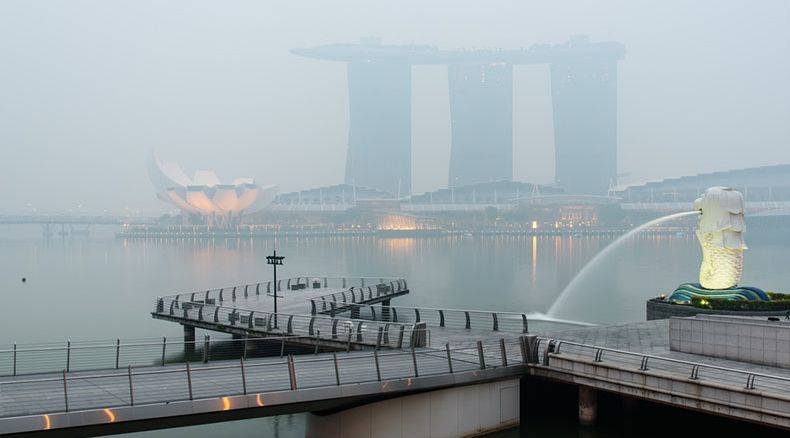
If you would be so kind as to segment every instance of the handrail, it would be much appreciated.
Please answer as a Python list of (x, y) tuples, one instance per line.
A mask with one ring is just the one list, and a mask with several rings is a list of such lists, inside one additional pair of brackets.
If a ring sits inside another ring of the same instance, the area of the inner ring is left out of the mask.
[[(359, 281), (362, 287), (375, 286), (379, 284), (388, 284), (396, 281), (405, 283), (405, 278), (401, 277), (371, 276), (372, 277), (360, 276), (346, 276), (304, 275), (278, 279), (279, 286), (278, 291), (284, 291), (283, 285), (289, 285), (293, 282), (301, 283), (301, 281), (308, 281), (317, 278), (321, 280), (325, 288), (329, 280), (335, 281), (339, 280), (345, 283)], [(259, 287), (262, 285), (267, 285), (267, 289), (271, 287), (273, 280), (263, 280), (263, 281), (205, 288), (162, 296), (163, 297), (176, 297), (189, 296), (214, 292), (230, 292), (234, 290), (238, 291), (247, 288), (249, 293), (249, 287)], [(364, 280), (374, 280), (375, 282), (368, 285), (364, 285)], [(348, 286), (341, 285), (340, 288), (346, 289), (351, 288)]]
[[(136, 387), (151, 384), (143, 377), (152, 375), (173, 374), (184, 376), (183, 381), (179, 378), (169, 380), (168, 389), (156, 392), (146, 391), (145, 404), (158, 404), (184, 400), (205, 399), (255, 393), (259, 395), (282, 391), (363, 383), (375, 381), (384, 382), (394, 380), (483, 370), (506, 367), (521, 367), (526, 365), (526, 358), (520, 359), (514, 349), (523, 345), (523, 340), (503, 339), (487, 342), (477, 341), (477, 345), (463, 345), (452, 349), (448, 343), (440, 348), (411, 348), (407, 350), (369, 351), (339, 354), (333, 353), (305, 357), (284, 356), (280, 359), (246, 359), (242, 357), (237, 361), (228, 361), (214, 365), (192, 366), (188, 363), (184, 366), (173, 365), (158, 369), (149, 365), (141, 369), (128, 366), (125, 371), (112, 371), (76, 374), (65, 370), (37, 378), (0, 381), (0, 393), (13, 393), (29, 395), (22, 402), (0, 406), (0, 419), (39, 414), (50, 414), (97, 409), (108, 409), (124, 406), (134, 406)], [(234, 377), (230, 382), (237, 381), (231, 387), (211, 385), (207, 394), (205, 383), (220, 377)], [(127, 396), (95, 390), (105, 384), (115, 389), (128, 387)], [(95, 385), (70, 385), (72, 381), (96, 381)], [(39, 385), (62, 381), (62, 389), (58, 397), (58, 385)], [(258, 370), (255, 377), (247, 377), (253, 368)], [(192, 392), (196, 388), (203, 388), (199, 394)], [(289, 383), (283, 378), (287, 373)]]
[[(472, 329), (470, 316), (483, 316), (491, 319), (490, 323), (492, 331), (502, 331), (500, 322), (518, 320), (520, 324), (520, 333), (528, 333), (528, 319), (525, 313), (499, 311), (493, 310), (446, 309), (423, 307), (399, 306), (385, 305), (377, 306), (370, 304), (330, 302), (330, 309), (323, 309), (319, 313), (317, 304), (323, 302), (317, 298), (305, 298), (311, 302), (311, 314), (330, 312), (340, 312), (351, 311), (354, 315), (354, 310), (371, 309), (375, 321), (389, 321), (398, 322), (398, 314), (402, 315), (404, 310), (414, 312), (416, 323), (424, 320), (419, 316), (433, 312), (438, 313), (440, 327), (445, 327), (450, 318), (445, 314), (458, 314), (465, 318), (465, 329)], [(376, 312), (380, 312), (389, 316), (394, 319), (377, 319)]]
[[(707, 364), (699, 362), (695, 362), (641, 353), (633, 352), (605, 347), (600, 347), (592, 345), (556, 339), (555, 341), (561, 344), (565, 344), (605, 351), (632, 356), (636, 356), (640, 358), (645, 357), (649, 359), (654, 359), (662, 361), (695, 366), (723, 371), (752, 375), (786, 381), (790, 382), (790, 377), (779, 376), (744, 370)], [(555, 351), (554, 354), (560, 354), (560, 351)]]
[(753, 377), (759, 377), (777, 380), (790, 383), (790, 377), (779, 376), (752, 371), (690, 361), (647, 354), (616, 349), (607, 347), (603, 347), (558, 339), (553, 339), (542, 337), (537, 340), (546, 340), (549, 344), (553, 343), (554, 347), (554, 351), (549, 351), (549, 354), (561, 355), (560, 347), (564, 344), (595, 350), (595, 358), (596, 362), (603, 362), (602, 352), (610, 352), (638, 358), (642, 359), (640, 370), (647, 371), (647, 361), (656, 362), (665, 362), (684, 365), (692, 368), (693, 377), (698, 377), (698, 373), (700, 368), (722, 371), (738, 374), (747, 375), (747, 381), (751, 379), (751, 385), (753, 390)]
[[(415, 329), (415, 324), (366, 320), (362, 319), (299, 314), (275, 313), (266, 311), (224, 306), (220, 304), (210, 304), (172, 299), (168, 297), (156, 299), (155, 309), (152, 314), (190, 321), (210, 323), (255, 332), (272, 332), (292, 334), (303, 334), (311, 338), (318, 331), (317, 322), (324, 330), (323, 339), (344, 340), (341, 336), (349, 335), (345, 341), (348, 345), (364, 343), (368, 326), (373, 325), (384, 329), (383, 339), (368, 340), (368, 345), (383, 345), (390, 346), (394, 344), (399, 348), (404, 347), (404, 335), (408, 334), (407, 345), (422, 344), (422, 338), (416, 335), (426, 329)], [(348, 327), (348, 331), (338, 331), (338, 324)], [(197, 307), (197, 316), (191, 317), (190, 311), (194, 312)], [(203, 308), (209, 308), (210, 312), (203, 312)], [(399, 331), (393, 335), (391, 328)], [(294, 321), (300, 326), (295, 329)], [(285, 324), (285, 330), (278, 324)], [(265, 328), (265, 330), (256, 330), (256, 328)], [(182, 306), (189, 303), (188, 307)]]

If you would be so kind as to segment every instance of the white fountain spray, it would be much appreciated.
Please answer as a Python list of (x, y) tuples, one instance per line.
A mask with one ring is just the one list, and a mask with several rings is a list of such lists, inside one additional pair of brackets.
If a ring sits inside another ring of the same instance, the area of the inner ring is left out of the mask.
[(631, 230), (614, 241), (593, 257), (573, 278), (550, 307), (546, 315), (548, 321), (556, 319), (557, 312), (562, 308), (573, 294), (580, 284), (583, 284), (589, 274), (613, 251), (630, 238), (642, 231), (646, 229), (668, 221), (691, 215), (699, 214), (699, 211), (691, 211), (667, 215), (650, 221)]

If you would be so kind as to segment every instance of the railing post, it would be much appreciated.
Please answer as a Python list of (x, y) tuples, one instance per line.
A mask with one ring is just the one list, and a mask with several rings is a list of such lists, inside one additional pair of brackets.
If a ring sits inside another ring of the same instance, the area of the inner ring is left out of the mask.
[(478, 340), (477, 342), (477, 346), (479, 361), (480, 369), (485, 371), (486, 367), (484, 355), (482, 341)]
[(115, 368), (117, 369), (119, 368), (120, 350), (120, 340), (118, 337), (116, 340), (116, 347)]
[(374, 350), (374, 358), (377, 376), (377, 380), (380, 381), (382, 380), (379, 362), (379, 359), (377, 350)]
[(293, 355), (288, 355), (288, 366), (290, 385), (291, 390), (297, 390), (297, 384), (295, 368), (294, 360)]
[(522, 314), (522, 326), (523, 333), (528, 333), (528, 323), (527, 316), (524, 314)]
[(420, 322), (420, 313), (418, 308), (416, 308), (414, 309), (415, 313), (415, 322)]
[(162, 350), (161, 365), (164, 366), (165, 364), (166, 345), (166, 337), (163, 337), (162, 346)]
[(465, 311), (465, 328), (467, 329), (471, 329), (471, 326), (470, 315), (468, 311)]
[(493, 331), (498, 331), (499, 329), (498, 318), (496, 312), (492, 312), (493, 322)]
[(129, 388), (130, 402), (130, 406), (134, 406), (134, 394), (133, 387), (132, 374), (132, 370), (131, 365), (128, 365), (128, 376)]
[(507, 354), (506, 349), (505, 342), (504, 338), (500, 338), (500, 344), (501, 360), (503, 368), (508, 366)]
[(207, 363), (209, 361), (210, 349), (210, 335), (206, 334), (205, 336), (204, 334), (204, 348), (203, 363)]
[(353, 331), (350, 327), (348, 332), (347, 347), (347, 352), (350, 352), (351, 347), (351, 343), (352, 339)]
[(240, 358), (240, 370), (241, 374), (243, 391), (243, 395), (247, 395), (247, 391), (246, 378), (244, 363), (244, 358)]
[(69, 339), (67, 342), (66, 367), (66, 372), (70, 371), (70, 358), (71, 346), (71, 342)]
[(335, 352), (332, 353), (333, 357), (334, 367), (336, 379), (336, 385), (340, 385), (341, 384), (339, 370), (339, 366), (337, 356)]
[(242, 356), (241, 356), (243, 360), (246, 360), (247, 356), (248, 342), (248, 335), (245, 335), (242, 346), (243, 350), (242, 351)]
[(315, 347), (314, 354), (318, 354), (319, 350), (320, 334), (320, 330), (317, 330), (316, 335)]
[(13, 363), (12, 368), (13, 372), (13, 376), (17, 376), (17, 345), (15, 342), (13, 345)]
[(411, 348), (411, 352), (414, 370), (414, 377), (419, 377), (418, 367), (417, 363), (416, 352), (415, 348), (412, 346)]
[(281, 338), (281, 344), (280, 357), (282, 357), (284, 356), (285, 344), (285, 339), (283, 338)]
[(186, 362), (186, 368), (187, 380), (188, 388), (189, 400), (193, 400), (193, 393), (192, 386), (191, 371), (189, 362)]
[(440, 327), (445, 327), (445, 320), (444, 311), (440, 309), (439, 311), (438, 309), (440, 320)]
[(398, 338), (397, 347), (399, 349), (401, 349), (403, 344), (404, 333), (405, 327), (402, 325), (400, 325)]
[(448, 364), (448, 369), (449, 373), (453, 374), (453, 367), (452, 363), (451, 352), (449, 343), (446, 343), (445, 346)]
[(311, 299), (310, 301), (311, 305), (311, 315), (316, 315), (317, 311), (315, 301)]
[(383, 334), (383, 327), (379, 326), (378, 329), (376, 346), (376, 350), (378, 350), (380, 348), (382, 340)]
[(62, 374), (62, 378), (64, 394), (64, 398), (65, 412), (69, 412), (68, 393), (66, 370), (63, 370)]

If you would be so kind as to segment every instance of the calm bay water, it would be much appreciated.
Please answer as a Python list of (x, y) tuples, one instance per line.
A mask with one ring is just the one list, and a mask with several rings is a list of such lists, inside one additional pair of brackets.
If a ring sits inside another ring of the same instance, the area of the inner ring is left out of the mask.
[[(403, 276), (408, 279), (412, 293), (393, 304), (432, 307), (471, 308), (544, 313), (577, 271), (612, 239), (593, 237), (467, 237), (409, 239), (333, 238), (158, 240), (123, 240), (114, 238), (115, 227), (93, 227), (90, 237), (44, 239), (38, 226), (0, 226), (0, 285), (5, 309), (0, 320), (0, 344), (106, 339), (134, 339), (167, 336), (176, 339), (182, 335), (179, 326), (150, 318), (155, 296), (270, 279), (265, 259), (275, 246), (286, 258), (282, 275)], [(637, 237), (619, 249), (590, 276), (588, 283), (557, 316), (599, 323), (617, 323), (644, 320), (645, 299), (670, 291), (679, 283), (696, 280), (700, 254), (693, 236)], [(786, 270), (790, 246), (761, 239), (759, 243), (752, 242), (746, 255), (744, 284), (782, 292), (790, 282), (790, 271)], [(221, 434), (292, 437), (304, 435), (304, 419), (299, 415), (228, 423), (141, 434), (147, 436), (213, 436)]]

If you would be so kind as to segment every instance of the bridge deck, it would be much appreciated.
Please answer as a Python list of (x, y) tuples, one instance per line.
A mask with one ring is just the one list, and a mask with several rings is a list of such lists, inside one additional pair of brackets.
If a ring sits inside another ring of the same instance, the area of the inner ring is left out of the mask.
[[(557, 331), (548, 331), (543, 333), (548, 337), (587, 345), (614, 349), (660, 357), (679, 361), (690, 362), (750, 372), (760, 373), (790, 378), (790, 369), (760, 365), (756, 364), (675, 351), (670, 351), (669, 338), (669, 320), (655, 320), (655, 321)], [(670, 363), (662, 364), (655, 364), (671, 371), (673, 370), (685, 374), (689, 367), (681, 363), (674, 364)], [(712, 375), (729, 375), (724, 372), (711, 370)], [(563, 346), (562, 351), (574, 351), (574, 347), (569, 345), (567, 349)], [(738, 378), (738, 385), (743, 386), (743, 379)], [(786, 387), (790, 391), (790, 381)], [(614, 355), (613, 360), (618, 359)]]
[[(294, 389), (298, 390), (382, 381), (384, 390), (388, 381), (451, 373), (461, 373), (481, 369), (477, 348), (452, 349), (449, 362), (446, 349), (423, 349), (400, 351), (382, 351), (375, 354), (369, 351), (354, 351), (347, 353), (323, 353), (295, 357), (291, 372), (288, 358), (261, 358), (245, 360), (243, 371), (237, 359), (207, 363), (192, 363), (188, 372), (184, 364), (117, 369), (66, 373), (68, 398), (64, 397), (63, 373), (54, 373), (0, 378), (0, 430), (3, 430), (3, 418), (49, 413), (95, 409), (109, 410), (108, 417), (114, 408), (131, 405), (133, 396), (135, 405), (157, 404), (186, 400), (209, 399), (244, 394), (257, 394), (259, 407), (266, 405), (267, 394)], [(502, 367), (501, 347), (498, 343), (490, 343), (483, 346), (484, 368)], [(513, 365), (521, 364), (520, 344), (509, 342), (506, 346), (506, 353)]]

